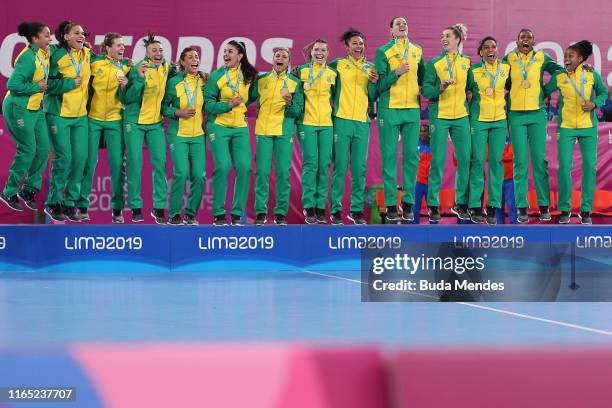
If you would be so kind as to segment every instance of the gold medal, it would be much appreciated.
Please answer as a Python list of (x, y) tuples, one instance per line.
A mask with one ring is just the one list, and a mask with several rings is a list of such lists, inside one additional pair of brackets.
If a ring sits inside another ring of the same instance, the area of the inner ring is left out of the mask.
[(122, 70), (117, 70), (116, 73), (116, 77), (117, 79), (121, 79), (121, 78), (125, 77), (125, 76)]
[(288, 96), (289, 94), (290, 96), (290, 93), (288, 89), (288, 88), (283, 87), (281, 90), (281, 95), (284, 97)]
[(304, 82), (304, 90), (306, 91), (310, 90), (311, 86), (310, 82), (306, 82), (305, 84)]
[(531, 86), (529, 80), (526, 80), (526, 79), (522, 82), (522, 87), (525, 89), (531, 88), (529, 87)]
[(487, 88), (486, 88), (485, 93), (487, 96), (491, 96), (495, 93), (494, 92), (493, 88), (489, 88), (491, 87)]

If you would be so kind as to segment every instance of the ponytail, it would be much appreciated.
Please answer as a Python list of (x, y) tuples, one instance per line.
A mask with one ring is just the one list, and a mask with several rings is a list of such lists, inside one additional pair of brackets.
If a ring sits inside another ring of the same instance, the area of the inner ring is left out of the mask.
[(21, 22), (18, 26), (17, 30), (19, 35), (27, 39), (28, 43), (32, 44), (32, 38), (36, 36), (47, 26), (42, 23), (38, 22)]
[(590, 56), (593, 52), (593, 46), (591, 42), (586, 40), (582, 40), (569, 46), (568, 49), (572, 49), (579, 53), (583, 59), (583, 61), (586, 61)]
[[(60, 47), (69, 48), (69, 46), (65, 40), (64, 35), (70, 32), (70, 30), (76, 26), (80, 26), (80, 24), (72, 21), (67, 20), (61, 22), (56, 29), (55, 34), (56, 39), (60, 45)], [(89, 36), (89, 32), (84, 32), (84, 36), (87, 37)]]
[(228, 44), (233, 46), (237, 49), (238, 53), (243, 55), (241, 62), (241, 69), (245, 83), (245, 84), (249, 84), (253, 82), (257, 76), (258, 72), (256, 68), (249, 62), (247, 55), (246, 46), (244, 42), (233, 40), (229, 40)]
[(451, 26), (446, 27), (445, 30), (450, 30), (454, 32), (455, 37), (459, 39), (459, 44), (467, 39), (467, 34), (468, 30), (466, 25), (462, 23), (458, 23)]

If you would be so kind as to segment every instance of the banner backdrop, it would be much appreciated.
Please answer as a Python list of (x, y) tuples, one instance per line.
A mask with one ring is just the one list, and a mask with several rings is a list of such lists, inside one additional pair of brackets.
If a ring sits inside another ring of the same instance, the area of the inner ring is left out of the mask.
[[(344, 46), (336, 40), (344, 29), (351, 25), (364, 32), (367, 38), (367, 58), (373, 59), (376, 48), (388, 41), (390, 18), (402, 14), (408, 17), (410, 40), (422, 46), (427, 60), (439, 53), (439, 34), (444, 27), (457, 22), (467, 23), (469, 32), (462, 51), (475, 59), (478, 39), (493, 34), (499, 41), (500, 54), (512, 50), (517, 33), (524, 26), (535, 31), (536, 47), (545, 49), (561, 64), (564, 48), (572, 42), (585, 38), (594, 42), (594, 54), (590, 61), (601, 73), (606, 85), (612, 85), (612, 42), (609, 27), (612, 11), (603, 0), (587, 0), (580, 5), (585, 13), (574, 13), (569, 2), (522, 1), (518, 4), (492, 0), (484, 8), (481, 2), (469, 0), (458, 7), (456, 3), (445, 0), (438, 2), (414, 2), (407, 8), (399, 7), (397, 2), (383, 0), (372, 7), (372, 2), (340, 0), (321, 3), (285, 1), (282, 13), (277, 3), (266, 1), (254, 2), (230, 11), (223, 2), (188, 2), (152, 0), (129, 2), (110, 0), (102, 5), (84, 8), (80, 2), (68, 0), (60, 8), (43, 2), (12, 4), (10, 13), (0, 15), (0, 93), (4, 94), (7, 79), (12, 71), (12, 61), (26, 41), (15, 33), (20, 20), (42, 21), (54, 28), (62, 19), (71, 19), (84, 25), (91, 34), (90, 39), (97, 51), (105, 32), (116, 31), (123, 34), (127, 47), (126, 55), (137, 61), (145, 55), (141, 40), (148, 31), (158, 34), (164, 46), (167, 59), (175, 60), (181, 49), (191, 44), (201, 50), (202, 71), (210, 72), (222, 63), (223, 45), (232, 38), (239, 38), (246, 43), (250, 60), (262, 71), (269, 70), (273, 47), (286, 46), (293, 50), (293, 65), (304, 63), (300, 50), (315, 38), (328, 38), (331, 48), (330, 59), (345, 54)], [(92, 221), (109, 222), (110, 183), (105, 151), (101, 150), (92, 199)], [(611, 162), (612, 126), (603, 124), (600, 128), (598, 189), (612, 190), (612, 169)], [(291, 205), (289, 222), (299, 222), (301, 218), (300, 188), (301, 154), (296, 142), (291, 176), (292, 180)], [(376, 125), (372, 124), (368, 165), (368, 186), (382, 183)], [(0, 183), (4, 184), (15, 147), (2, 121), (0, 128), (0, 177)], [(210, 223), (212, 162), (209, 152), (207, 159), (207, 177), (200, 221)], [(549, 127), (548, 153), (552, 188), (556, 189), (556, 158), (555, 129), (552, 123)], [(146, 212), (151, 204), (149, 164), (146, 159), (143, 175), (143, 195)], [(11, 215), (4, 207), (0, 211), (1, 222), (32, 222), (32, 214)], [(451, 163), (445, 172), (443, 188), (453, 188), (454, 170)], [(579, 186), (580, 163), (579, 154), (575, 152), (574, 175), (575, 188)], [(251, 108), (249, 112), (252, 130), (255, 111)], [(168, 175), (171, 176), (171, 161), (168, 155)], [(252, 208), (253, 198), (251, 193), (248, 208)], [(274, 210), (271, 199), (270, 214)]]

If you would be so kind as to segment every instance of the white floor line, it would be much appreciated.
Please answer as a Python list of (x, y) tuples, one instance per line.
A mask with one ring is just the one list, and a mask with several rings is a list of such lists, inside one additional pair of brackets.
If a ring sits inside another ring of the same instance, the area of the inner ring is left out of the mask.
[[(608, 331), (585, 326), (573, 324), (555, 320), (543, 318), (522, 313), (513, 312), (508, 310), (501, 309), (480, 305), (474, 303), (460, 302), (453, 302), (460, 305), (507, 315), (526, 319), (560, 326), (593, 333), (600, 334), (612, 337), (612, 331)], [(314, 271), (304, 270), (305, 273), (317, 275), (358, 283), (362, 285), (368, 285), (366, 283), (356, 279), (352, 279), (334, 275), (326, 274)]]

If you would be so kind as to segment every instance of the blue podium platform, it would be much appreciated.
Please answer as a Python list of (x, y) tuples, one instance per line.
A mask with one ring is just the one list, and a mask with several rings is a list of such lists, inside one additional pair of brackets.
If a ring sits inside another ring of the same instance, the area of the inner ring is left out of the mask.
[(512, 248), (517, 245), (532, 244), (551, 245), (557, 243), (575, 244), (577, 248), (587, 247), (612, 248), (612, 226), (473, 226), (467, 225), (411, 226), (309, 226), (221, 227), (203, 226), (191, 227), (71, 225), (0, 226), (0, 272), (174, 272), (311, 270), (316, 271), (359, 271), (362, 249), (397, 248), (401, 245), (436, 243), (469, 244), (484, 248)]

